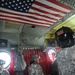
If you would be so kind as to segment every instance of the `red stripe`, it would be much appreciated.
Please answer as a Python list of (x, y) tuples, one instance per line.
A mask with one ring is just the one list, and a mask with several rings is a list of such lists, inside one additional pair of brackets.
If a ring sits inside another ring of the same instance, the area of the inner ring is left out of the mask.
[(48, 16), (39, 14), (34, 12), (35, 13), (33, 13), (29, 11), (28, 13), (31, 14), (35, 15), (34, 14), (37, 16), (40, 16), (46, 18), (54, 20), (59, 20)]
[[(37, 1), (35, 1), (34, 4), (38, 5), (43, 7), (54, 11), (59, 12), (66, 14), (68, 13), (66, 11), (62, 11), (54, 8), (50, 6), (44, 4)], [(54, 0), (54, 1), (55, 1), (56, 0)]]
[[(11, 12), (8, 11), (8, 12), (4, 10), (0, 10), (1, 14), (3, 12), (4, 13), (11, 14), (17, 16), (15, 15), (20, 16), (27, 17), (31, 18), (31, 16), (27, 16), (26, 14), (21, 15), (23, 14), (19, 14)], [(51, 20), (56, 20), (58, 19), (51, 18), (47, 16), (43, 15), (40, 15), (36, 13), (29, 12), (30, 15), (33, 15), (31, 14), (38, 16), (38, 15), (44, 17), (43, 19), (42, 17), (42, 20), (46, 20), (44, 18), (53, 19)], [(50, 21), (48, 20), (47, 20), (45, 21)], [(34, 15), (34, 17), (35, 17), (35, 16)]]
[(13, 20), (4, 19), (0, 18), (1, 20), (5, 20), (11, 22), (15, 22), (19, 23), (32, 25), (45, 27), (47, 28), (51, 26), (45, 26), (36, 24), (32, 24), (24, 22), (21, 22)]
[[(31, 18), (35, 19), (37, 21), (37, 20), (44, 21), (49, 23), (54, 23), (50, 21), (44, 20), (43, 19), (36, 18), (32, 16)], [(16, 19), (27, 20), (28, 21), (27, 19), (24, 18), (21, 18), (21, 17), (16, 17), (16, 15), (15, 16), (13, 16), (14, 19), (16, 18)], [(3, 16), (4, 17), (5, 16), (6, 17), (6, 15), (0, 15), (0, 16)], [(7, 17), (12, 17), (12, 16), (7, 16)], [(35, 22), (34, 20), (33, 22)], [(29, 17), (29, 16), (26, 16)], [(29, 20), (29, 21), (31, 21)]]
[(34, 17), (35, 16), (26, 16), (26, 17), (37, 20), (44, 21), (52, 23), (54, 23), (54, 22), (43, 19)]
[(40, 10), (40, 9), (35, 7), (31, 7), (32, 10), (35, 10), (41, 12), (45, 14), (49, 14), (54, 16), (59, 17), (61, 18), (62, 16), (58, 14), (53, 14), (49, 12), (43, 11), (45, 10)]
[(72, 10), (72, 8), (66, 5), (59, 2), (55, 0), (46, 0), (49, 2), (53, 3), (62, 7), (69, 10)]
[[(15, 17), (7, 16), (0, 15), (0, 16), (10, 18), (18, 19), (19, 20), (31, 22), (36, 23), (42, 24), (46, 24), (48, 23), (38, 22), (32, 21), (20, 18)], [(51, 25), (50, 23), (49, 25)]]

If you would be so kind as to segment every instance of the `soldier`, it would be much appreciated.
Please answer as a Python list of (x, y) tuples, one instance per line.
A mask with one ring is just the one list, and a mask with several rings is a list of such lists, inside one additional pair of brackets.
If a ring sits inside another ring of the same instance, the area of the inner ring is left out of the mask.
[(32, 57), (30, 61), (30, 66), (28, 68), (28, 75), (44, 75), (44, 74), (40, 65), (39, 64), (39, 58), (41, 58), (37, 55), (36, 55), (32, 56)]
[(0, 59), (0, 75), (10, 75), (8, 71), (3, 68), (3, 66), (5, 63), (6, 62)]
[(14, 70), (15, 70), (17, 75), (24, 75), (26, 68), (26, 60), (25, 62), (23, 54), (19, 51), (21, 50), (19, 50), (15, 52), (15, 57)]
[(57, 62), (59, 71), (59, 75), (75, 75), (75, 44), (74, 46), (65, 48), (60, 48), (62, 49), (58, 51), (60, 52), (57, 53)]

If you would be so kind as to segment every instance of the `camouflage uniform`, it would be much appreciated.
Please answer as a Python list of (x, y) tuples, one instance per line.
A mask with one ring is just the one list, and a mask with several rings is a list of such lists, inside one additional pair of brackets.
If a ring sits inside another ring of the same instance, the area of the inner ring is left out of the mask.
[(5, 63), (5, 61), (1, 59), (0, 60), (0, 75), (10, 75), (8, 71), (3, 68), (3, 66)]
[(14, 68), (15, 71), (24, 71), (26, 68), (26, 61), (24, 60), (24, 56), (23, 55), (16, 52), (15, 55)]
[(10, 75), (8, 71), (6, 70), (0, 70), (0, 75)]
[(57, 54), (57, 60), (59, 72), (59, 75), (75, 75), (75, 45), (73, 46), (68, 48), (64, 48), (60, 50)]
[(15, 57), (14, 66), (14, 70), (17, 72), (16, 75), (24, 75), (24, 74), (26, 67), (26, 61), (24, 60), (24, 56), (16, 51), (15, 53)]
[(31, 64), (28, 68), (28, 75), (44, 75), (42, 69), (40, 65), (38, 64), (34, 65), (36, 64)]
[[(34, 62), (32, 63), (31, 64), (28, 68), (28, 75), (44, 75), (43, 70), (42, 72), (42, 68), (38, 63), (34, 64)], [(31, 61), (30, 59), (31, 62), (35, 60), (39, 60), (41, 58), (37, 55), (33, 55), (35, 56), (32, 56)]]

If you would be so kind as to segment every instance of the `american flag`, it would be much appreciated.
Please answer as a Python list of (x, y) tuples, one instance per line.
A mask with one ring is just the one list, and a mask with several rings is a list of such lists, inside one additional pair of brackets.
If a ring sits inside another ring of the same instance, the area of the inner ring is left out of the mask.
[(57, 21), (70, 12), (72, 12), (70, 11), (73, 9), (68, 6), (58, 2), (59, 1), (53, 0), (0, 0), (0, 4), (1, 2), (0, 7), (0, 20), (5, 20), (15, 22), (26, 24), (36, 25), (40, 26), (49, 27), (56, 23)]

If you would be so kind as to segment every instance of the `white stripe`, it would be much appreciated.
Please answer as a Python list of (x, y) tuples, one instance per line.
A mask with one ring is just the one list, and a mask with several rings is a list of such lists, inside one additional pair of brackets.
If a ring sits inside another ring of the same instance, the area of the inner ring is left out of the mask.
[(33, 10), (31, 9), (28, 11), (33, 12), (33, 11), (41, 15), (45, 15), (51, 17), (51, 18), (60, 19), (60, 17), (57, 17), (49, 14), (45, 14), (37, 11), (38, 10)]
[(52, 7), (60, 10), (65, 12), (69, 12), (71, 11), (58, 5), (52, 3), (45, 0), (35, 0), (37, 1), (44, 4)]
[(65, 14), (60, 12), (54, 11), (43, 7), (35, 4), (33, 4), (33, 7), (39, 8), (41, 10), (52, 13), (53, 14), (58, 14), (62, 16), (66, 15)]
[(2, 15), (12, 17), (20, 18), (28, 20), (37, 22), (46, 23), (53, 24), (53, 23), (40, 20), (37, 20), (26, 17), (21, 16), (17, 16), (9, 14), (4, 13), (0, 13)]
[(12, 18), (2, 17), (0, 17), (1, 19), (5, 19), (15, 21), (22, 22), (26, 23), (24, 22), (28, 23), (38, 25), (49, 27), (51, 26), (49, 25), (36, 23), (25, 21)]
[[(41, 18), (49, 21), (56, 22), (56, 20), (49, 19), (41, 16), (37, 16), (36, 14), (33, 15), (33, 14), (31, 15), (31, 14), (28, 14), (28, 13), (26, 14), (26, 13), (20, 13), (20, 12), (16, 12), (11, 10), (7, 10), (7, 9), (1, 8), (1, 10), (5, 11), (10, 12), (14, 14), (15, 13), (15, 14), (20, 14), (20, 15), (27, 15), (27, 16), (32, 16), (37, 18)], [(51, 16), (47, 14), (40, 13), (41, 15), (43, 15), (43, 16), (45, 15), (51, 18)], [(60, 19), (60, 18), (56, 18), (56, 19)], [(33, 10), (30, 11), (33, 12)], [(37, 13), (37, 10), (36, 13)], [(52, 17), (53, 18), (53, 17)], [(55, 19), (55, 18), (54, 18)]]

